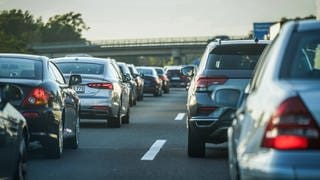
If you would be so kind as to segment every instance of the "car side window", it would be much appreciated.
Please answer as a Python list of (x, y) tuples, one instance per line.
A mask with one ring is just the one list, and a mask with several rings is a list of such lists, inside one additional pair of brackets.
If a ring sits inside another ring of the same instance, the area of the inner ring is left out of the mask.
[(49, 70), (55, 79), (59, 84), (66, 84), (64, 77), (62, 75), (56, 66), (51, 62), (49, 62)]
[(254, 70), (253, 74), (254, 73), (251, 83), (252, 81), (251, 86), (249, 91), (251, 92), (255, 90), (260, 85), (263, 74), (266, 68), (266, 66), (269, 56), (268, 58), (269, 51), (272, 51), (272, 44), (271, 44), (266, 47), (258, 61), (258, 62), (255, 69)]

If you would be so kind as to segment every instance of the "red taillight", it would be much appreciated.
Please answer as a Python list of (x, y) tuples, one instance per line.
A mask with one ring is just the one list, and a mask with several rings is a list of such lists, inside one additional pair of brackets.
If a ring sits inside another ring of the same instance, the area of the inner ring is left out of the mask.
[(206, 115), (211, 113), (212, 112), (216, 110), (216, 107), (199, 107), (198, 109), (198, 113), (202, 114), (206, 114)]
[(92, 88), (105, 89), (113, 89), (113, 84), (111, 83), (88, 83), (87, 86)]
[(217, 77), (205, 77), (201, 76), (197, 78), (196, 82), (196, 86), (198, 91), (207, 91), (209, 86), (213, 85), (217, 85), (224, 84), (226, 82), (227, 78), (223, 76)]
[(302, 101), (299, 97), (292, 97), (282, 102), (268, 123), (262, 144), (263, 147), (265, 147), (283, 150), (311, 149), (319, 149), (320, 147), (319, 129), (314, 119), (305, 106)]
[(167, 76), (161, 75), (159, 76), (162, 81), (168, 81), (168, 80)]
[(46, 90), (41, 87), (37, 87), (37, 88), (32, 89), (28, 96), (25, 99), (23, 103), (23, 105), (44, 105), (48, 104), (49, 96), (49, 95), (46, 91)]

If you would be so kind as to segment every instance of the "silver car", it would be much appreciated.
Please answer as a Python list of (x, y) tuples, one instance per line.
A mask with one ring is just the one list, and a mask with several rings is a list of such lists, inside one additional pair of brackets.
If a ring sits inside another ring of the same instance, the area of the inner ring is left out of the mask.
[(81, 102), (80, 107), (80, 114), (81, 122), (84, 122), (84, 119), (91, 121), (95, 119), (106, 121), (109, 127), (120, 127), (122, 123), (129, 122), (129, 88), (127, 83), (125, 83), (127, 77), (122, 77), (119, 68), (114, 59), (108, 59), (89, 57), (65, 57), (53, 59), (53, 60), (64, 74), (65, 78), (73, 74), (80, 74), (82, 77), (82, 84), (73, 87), (78, 94)]
[[(232, 119), (227, 115), (232, 113), (229, 109), (219, 105), (214, 101), (212, 99), (220, 89), (233, 89), (228, 93), (221, 93), (226, 95), (225, 99), (235, 97), (229, 94), (240, 95), (243, 91), (251, 78), (253, 70), (262, 52), (269, 42), (270, 41), (238, 40), (232, 40), (222, 41), (218, 40), (208, 44), (200, 63), (197, 73), (194, 72), (195, 68), (188, 66), (182, 68), (183, 74), (187, 76), (193, 76), (189, 86), (186, 112), (187, 110), (188, 144), (187, 149), (189, 157), (201, 157), (205, 156), (205, 148), (206, 143), (212, 143), (217, 144), (227, 142), (227, 130), (231, 123)], [(193, 72), (185, 72), (185, 70), (190, 70)]]
[(320, 73), (320, 21), (309, 20), (307, 21), (296, 21), (285, 24), (277, 37), (264, 53), (260, 59), (253, 78), (247, 89), (248, 96), (236, 114), (231, 127), (228, 129), (229, 163), (231, 179), (320, 179)]

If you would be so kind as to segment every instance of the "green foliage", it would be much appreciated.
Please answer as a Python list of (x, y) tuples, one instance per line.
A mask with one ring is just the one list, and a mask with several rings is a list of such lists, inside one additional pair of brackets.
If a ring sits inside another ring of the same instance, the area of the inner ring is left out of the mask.
[(81, 37), (83, 30), (87, 30), (89, 29), (84, 22), (80, 14), (71, 12), (61, 15), (56, 15), (50, 18), (48, 22), (46, 23), (43, 22), (41, 17), (36, 19), (32, 16), (28, 10), (24, 12), (21, 10), (13, 9), (11, 10), (5, 10), (0, 12), (0, 52), (28, 52), (28, 46), (34, 44), (44, 43), (61, 42), (67, 42), (84, 41), (85, 39)]
[(72, 12), (61, 15), (56, 15), (53, 17), (49, 18), (49, 20), (47, 24), (42, 28), (43, 36), (43, 42), (59, 42), (82, 41), (85, 40), (81, 38), (81, 34), (83, 30), (87, 30), (89, 29), (86, 25), (81, 17), (81, 14), (77, 13), (77, 14), (76, 14)]

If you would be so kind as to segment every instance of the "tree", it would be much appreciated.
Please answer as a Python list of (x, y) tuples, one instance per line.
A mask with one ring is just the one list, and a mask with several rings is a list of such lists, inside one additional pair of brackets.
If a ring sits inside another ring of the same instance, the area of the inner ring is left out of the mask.
[(14, 9), (9, 11), (2, 11), (0, 15), (0, 38), (1, 42), (0, 49), (1, 52), (26, 52), (28, 42), (29, 43), (33, 43), (40, 35), (38, 30), (40, 26), (35, 22), (37, 22), (31, 14), (27, 11), (24, 12), (21, 10)]
[(50, 18), (49, 19), (49, 20), (42, 29), (42, 41), (45, 42), (52, 42), (81, 41), (86, 40), (81, 37), (82, 36), (81, 34), (83, 30), (87, 30), (89, 29), (84, 22), (81, 16), (81, 14), (77, 13), (70, 12), (62, 15), (56, 15)]

